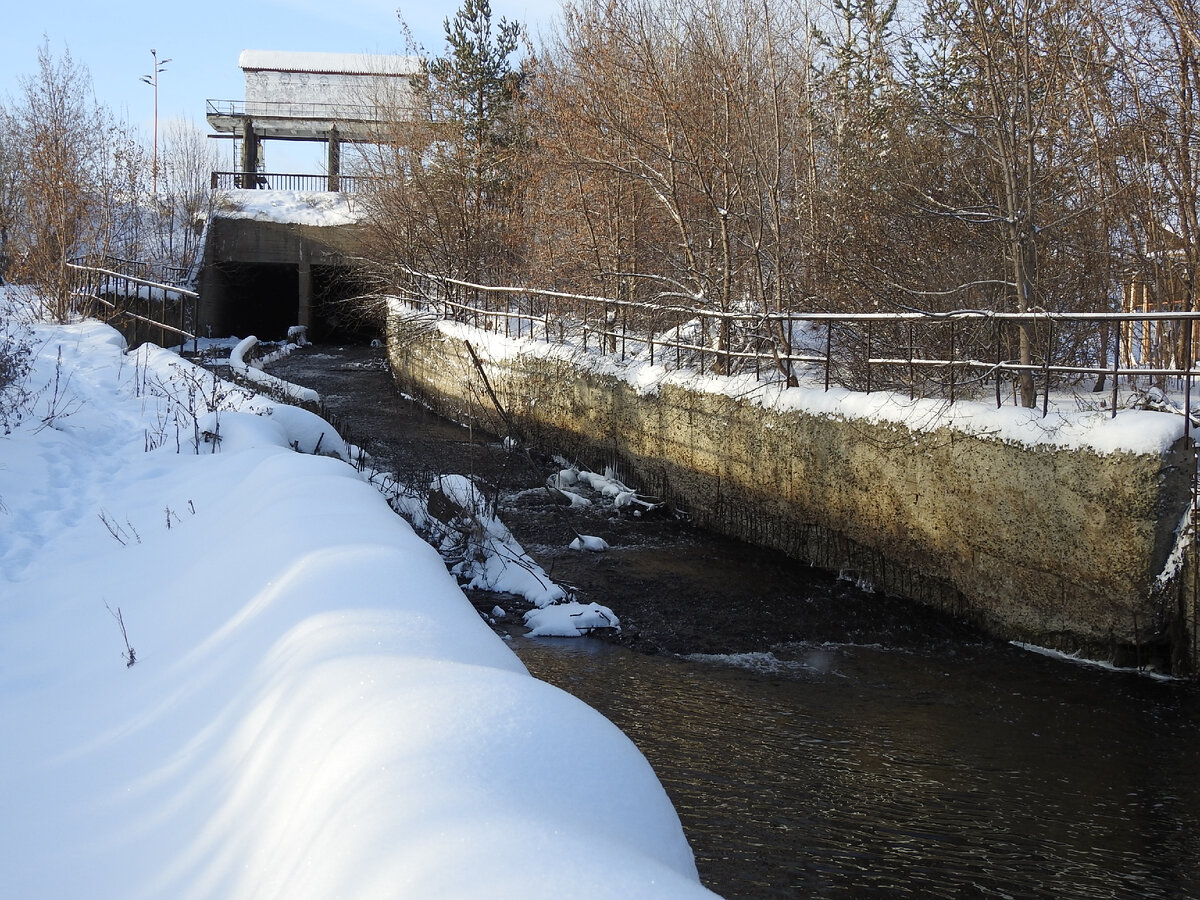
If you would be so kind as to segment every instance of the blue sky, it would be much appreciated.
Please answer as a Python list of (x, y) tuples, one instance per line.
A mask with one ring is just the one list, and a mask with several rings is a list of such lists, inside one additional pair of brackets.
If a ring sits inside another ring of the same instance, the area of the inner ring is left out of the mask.
[[(442, 20), (457, 10), (460, 0), (271, 0), (202, 0), (198, 2), (102, 0), (17, 0), (6, 10), (0, 30), (0, 96), (6, 100), (18, 94), (21, 77), (36, 74), (38, 49), (45, 37), (56, 57), (66, 49), (90, 71), (99, 101), (139, 129), (148, 145), (153, 131), (153, 89), (139, 80), (153, 69), (151, 48), (157, 49), (160, 59), (171, 59), (159, 80), (159, 121), (178, 116), (206, 129), (205, 99), (242, 99), (244, 92), (237, 56), (244, 49), (380, 53), (404, 52), (403, 37), (397, 19), (398, 10), (427, 50), (436, 53), (442, 48)], [(493, 15), (526, 23), (532, 35), (548, 26), (559, 7), (559, 0), (492, 0)], [(299, 164), (306, 158), (321, 159), (322, 149), (274, 141), (267, 144), (267, 166), (277, 172), (284, 162)]]

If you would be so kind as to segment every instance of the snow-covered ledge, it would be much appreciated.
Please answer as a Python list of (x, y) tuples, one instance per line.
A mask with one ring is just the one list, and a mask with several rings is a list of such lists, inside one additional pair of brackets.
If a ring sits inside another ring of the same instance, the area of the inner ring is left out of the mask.
[[(320, 401), (318, 392), (283, 380), (262, 370), (263, 360), (249, 358), (259, 342), (256, 336), (249, 336), (238, 343), (230, 354), (229, 365), (235, 376), (251, 382), (259, 389), (288, 403), (305, 404), (316, 406)], [(288, 343), (289, 350), (302, 345)], [(289, 328), (289, 339), (295, 334), (294, 330)], [(299, 337), (304, 341), (303, 331)]]
[[(1179, 638), (1190, 625), (1169, 588), (1173, 551), (1188, 500), (1189, 453), (1182, 436), (1181, 416), (1128, 409), (1117, 416), (1064, 412), (1044, 419), (1035, 411), (968, 402), (951, 405), (886, 394), (800, 388), (666, 370), (643, 362), (620, 363), (576, 350), (501, 337), (453, 323), (409, 328), (405, 312), (393, 309), (388, 352), (404, 389), (428, 398), (441, 413), (502, 432), (507, 428), (498, 413), (477, 401), (493, 391), (508, 418), (530, 439), (586, 460), (620, 460), (627, 482), (685, 507), (697, 523), (840, 572), (880, 591), (908, 597), (970, 618), (998, 636), (1105, 658), (1144, 655), (1151, 646), (1167, 657), (1185, 644)], [(467, 342), (488, 375), (484, 385)]]

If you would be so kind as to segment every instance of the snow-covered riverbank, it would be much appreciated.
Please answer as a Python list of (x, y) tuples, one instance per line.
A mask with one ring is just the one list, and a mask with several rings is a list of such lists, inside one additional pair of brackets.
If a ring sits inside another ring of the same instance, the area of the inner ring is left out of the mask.
[(340, 443), (319, 419), (270, 404), (154, 348), (126, 355), (115, 332), (95, 323), (34, 329), (33, 412), (0, 446), (0, 716), (7, 725), (1, 745), (0, 895), (49, 897), (706, 897), (674, 811), (643, 756), (609, 722), (571, 697), (534, 679), (470, 607), (440, 559), (345, 461), (292, 448), (334, 450)]

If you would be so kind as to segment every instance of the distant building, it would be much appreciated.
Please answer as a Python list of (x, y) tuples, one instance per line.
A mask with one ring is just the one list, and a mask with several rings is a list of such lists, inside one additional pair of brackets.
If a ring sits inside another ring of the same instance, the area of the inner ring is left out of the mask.
[(417, 87), (425, 72), (420, 58), (410, 56), (246, 50), (238, 58), (245, 77), (245, 100), (208, 100), (207, 120), (214, 131), (241, 141), (240, 166), (240, 188), (260, 187), (261, 141), (271, 139), (327, 142), (329, 190), (338, 190), (341, 142), (369, 142), (377, 138), (380, 124), (414, 118), (418, 111)]

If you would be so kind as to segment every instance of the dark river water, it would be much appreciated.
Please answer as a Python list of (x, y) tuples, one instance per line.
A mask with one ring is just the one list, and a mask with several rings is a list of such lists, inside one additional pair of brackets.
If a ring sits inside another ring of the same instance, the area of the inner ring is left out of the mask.
[[(582, 698), (621, 728), (649, 759), (679, 812), (705, 884), (726, 898), (843, 897), (1200, 898), (1200, 686), (1067, 662), (980, 638), (901, 603), (871, 595), (793, 562), (667, 522), (638, 532), (626, 522), (593, 520), (587, 527), (614, 543), (614, 552), (593, 557), (556, 550), (541, 512), (513, 505), (514, 530), (539, 562), (627, 620), (641, 622), (652, 639), (631, 641), (651, 654), (597, 639), (530, 639), (510, 625), (513, 648), (533, 674)], [(379, 351), (326, 348), (293, 356), (271, 371), (317, 389), (352, 437), (388, 465), (415, 478), (428, 471), (468, 471), (505, 484), (510, 498), (545, 475), (497, 460), (490, 439), (453, 427), (394, 394)]]
[(1088, 668), (993, 644), (932, 653), (875, 646), (816, 645), (786, 664), (767, 654), (703, 660), (643, 655), (593, 639), (517, 639), (512, 644), (533, 674), (582, 698), (617, 724), (647, 756), (677, 807), (705, 883), (727, 898), (846, 897), (1182, 898), (1200, 896), (1200, 697), (1192, 686)]

